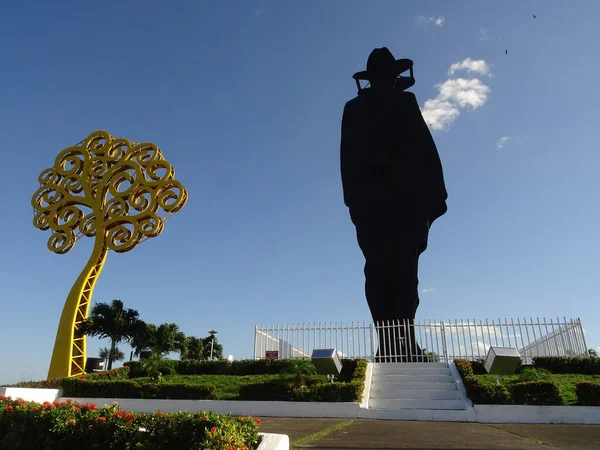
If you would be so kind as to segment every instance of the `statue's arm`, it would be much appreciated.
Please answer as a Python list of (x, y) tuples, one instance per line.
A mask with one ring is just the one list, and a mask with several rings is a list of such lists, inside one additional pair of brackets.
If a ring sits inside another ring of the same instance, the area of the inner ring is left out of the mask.
[(349, 106), (346, 103), (343, 113), (341, 129), (340, 156), (340, 161), (341, 175), (344, 199), (346, 206), (349, 206), (349, 200), (351, 196), (352, 185), (353, 179), (352, 175), (353, 169), (353, 154), (354, 156), (353, 142), (351, 130)]
[(423, 117), (415, 95), (410, 92), (406, 92), (407, 96), (409, 110), (409, 114), (411, 118), (411, 126), (417, 150), (417, 166), (419, 171), (425, 176), (425, 180), (429, 189), (431, 189), (433, 194), (441, 200), (445, 200), (447, 197), (444, 180), (442, 165), (436, 145), (428, 126)]

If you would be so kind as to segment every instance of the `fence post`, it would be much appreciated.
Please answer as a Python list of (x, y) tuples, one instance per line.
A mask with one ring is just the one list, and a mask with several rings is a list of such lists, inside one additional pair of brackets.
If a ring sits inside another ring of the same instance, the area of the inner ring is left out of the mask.
[(375, 363), (375, 339), (376, 339), (375, 335), (376, 333), (375, 328), (373, 323), (371, 321), (370, 325), (371, 345), (371, 361)]
[(256, 350), (257, 344), (257, 330), (258, 326), (256, 325), (255, 324), (254, 342), (254, 360), (258, 359), (257, 358), (257, 348)]
[(447, 364), (448, 360), (448, 356), (446, 339), (445, 332), (444, 323), (442, 319), (441, 326), (441, 330), (442, 348), (443, 352), (444, 360)]

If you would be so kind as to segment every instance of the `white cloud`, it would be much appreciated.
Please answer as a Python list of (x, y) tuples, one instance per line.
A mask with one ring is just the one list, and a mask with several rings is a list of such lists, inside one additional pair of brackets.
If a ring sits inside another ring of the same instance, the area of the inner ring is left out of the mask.
[(425, 25), (432, 23), (439, 27), (443, 27), (444, 21), (445, 23), (445, 18), (442, 16), (437, 16), (437, 17), (433, 15), (427, 17), (422, 15), (417, 18), (417, 20), (418, 24)]
[(504, 146), (511, 138), (507, 136), (503, 136), (505, 137), (501, 137), (499, 141), (497, 143), (497, 148), (500, 149), (504, 147)]
[(512, 142), (521, 143), (523, 138), (527, 138), (527, 136), (504, 136), (500, 138), (496, 144), (497, 148), (501, 149), (510, 142)]
[(482, 27), (480, 29), (479, 36), (479, 40), (482, 41), (486, 41), (488, 38), (489, 31), (486, 28)]
[[(491, 89), (478, 78), (450, 78), (442, 83), (437, 83), (438, 94), (435, 98), (426, 100), (421, 111), (424, 118), (431, 128), (435, 130), (447, 130), (459, 116), (462, 108), (469, 107), (474, 110), (484, 105), (487, 99)], [(474, 60), (469, 57), (462, 61), (451, 65), (448, 74), (452, 75), (459, 70), (466, 70), (468, 74), (473, 72), (484, 75), (491, 75), (489, 65), (483, 60)]]
[(261, 15), (266, 11), (262, 8), (255, 10), (255, 16), (257, 16)]
[(448, 75), (453, 75), (456, 71), (463, 70), (467, 71), (468, 74), (473, 72), (481, 74), (486, 75), (490, 74), (490, 68), (488, 64), (483, 60), (474, 60), (470, 58), (467, 58), (461, 62), (456, 63), (452, 64), (448, 72)]
[(422, 289), (422, 293), (425, 294), (434, 294), (436, 293), (436, 289), (430, 288), (424, 288), (426, 289)]

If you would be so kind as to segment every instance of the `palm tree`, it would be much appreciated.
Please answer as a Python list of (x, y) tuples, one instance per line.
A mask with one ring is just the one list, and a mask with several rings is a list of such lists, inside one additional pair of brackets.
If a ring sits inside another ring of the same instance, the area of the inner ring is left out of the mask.
[(146, 324), (139, 319), (139, 314), (137, 310), (131, 309), (124, 309), (122, 300), (114, 299), (111, 304), (105, 303), (98, 303), (93, 306), (88, 319), (83, 322), (80, 329), (82, 334), (93, 336), (97, 336), (102, 339), (106, 338), (110, 339), (111, 343), (109, 354), (107, 371), (112, 369), (113, 357), (115, 354), (117, 344), (124, 341), (129, 343), (132, 337)]
[(144, 324), (144, 325), (139, 327), (139, 328), (131, 339), (130, 344), (134, 351), (134, 355), (140, 357), (142, 352), (154, 349), (156, 347), (157, 333), (157, 329), (156, 325), (152, 324)]
[(187, 337), (187, 350), (186, 357), (187, 359), (198, 360), (203, 359), (203, 354), (204, 348), (203, 344), (202, 339), (192, 336)]
[(165, 355), (172, 352), (177, 352), (183, 357), (187, 352), (187, 339), (184, 333), (179, 330), (179, 326), (174, 323), (163, 323), (157, 327), (149, 334), (152, 336), (149, 342), (148, 348), (154, 353)]
[(122, 361), (125, 357), (124, 352), (120, 351), (118, 347), (115, 347), (114, 351), (112, 353), (110, 349), (106, 348), (102, 348), (99, 353), (99, 357), (103, 359), (106, 366), (108, 360), (109, 361)]

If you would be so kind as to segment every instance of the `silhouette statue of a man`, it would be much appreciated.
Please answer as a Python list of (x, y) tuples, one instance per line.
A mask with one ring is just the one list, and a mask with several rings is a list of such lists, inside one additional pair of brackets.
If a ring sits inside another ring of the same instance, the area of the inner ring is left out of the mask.
[(354, 75), (369, 81), (371, 88), (359, 90), (359, 95), (345, 104), (342, 122), (341, 151), (341, 171), (344, 200), (356, 229), (358, 243), (365, 257), (365, 294), (374, 322), (395, 321), (407, 325), (379, 332), (378, 361), (420, 361), (423, 353), (415, 341), (414, 320), (419, 301), (418, 290), (418, 258), (426, 248), (429, 230), (433, 222), (447, 211), (446, 201), (447, 196), (441, 163), (435, 144), (413, 93), (404, 91), (399, 74), (407, 69), (406, 62), (412, 69), (412, 60), (397, 60), (386, 47), (373, 50), (368, 59), (366, 72)]

